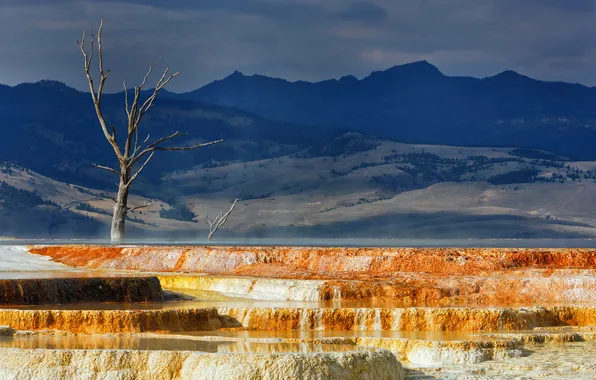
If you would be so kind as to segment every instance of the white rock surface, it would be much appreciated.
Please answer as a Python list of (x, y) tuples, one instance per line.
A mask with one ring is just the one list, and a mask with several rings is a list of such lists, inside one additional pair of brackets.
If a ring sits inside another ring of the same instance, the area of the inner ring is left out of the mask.
[(36, 349), (11, 349), (0, 349), (0, 379), (70, 379), (91, 378), (114, 379), (225, 379), (231, 380), (258, 379), (274, 380), (279, 379), (364, 380), (403, 379), (404, 374), (401, 365), (388, 350), (318, 353), (268, 354), (217, 354), (186, 351), (88, 350)]
[(53, 270), (63, 271), (69, 268), (68, 266), (58, 263), (52, 261), (47, 257), (31, 254), (28, 251), (26, 246), (4, 245), (0, 245), (0, 272), (5, 271), (55, 271)]

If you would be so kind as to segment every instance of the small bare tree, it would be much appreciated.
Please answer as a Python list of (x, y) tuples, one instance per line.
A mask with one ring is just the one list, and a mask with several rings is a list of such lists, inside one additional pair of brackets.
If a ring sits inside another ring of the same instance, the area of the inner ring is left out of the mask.
[[(135, 87), (132, 102), (129, 102), (129, 96), (127, 87), (124, 81), (125, 107), (127, 118), (127, 133), (122, 149), (117, 140), (116, 131), (114, 125), (106, 121), (103, 114), (101, 104), (103, 88), (111, 70), (104, 70), (103, 61), (102, 41), (103, 19), (97, 33), (97, 46), (99, 70), (99, 84), (96, 88), (90, 69), (95, 49), (95, 37), (91, 31), (88, 41), (84, 32), (81, 41), (76, 40), (84, 59), (84, 67), (97, 117), (105, 137), (111, 146), (118, 160), (119, 167), (115, 168), (94, 164), (95, 167), (106, 170), (119, 176), (118, 192), (116, 197), (111, 227), (111, 243), (121, 243), (125, 236), (125, 224), (127, 212), (148, 206), (150, 204), (134, 207), (128, 207), (128, 196), (131, 185), (147, 165), (157, 151), (183, 151), (192, 150), (221, 142), (224, 140), (219, 140), (183, 147), (166, 147), (161, 144), (187, 134), (178, 132), (159, 138), (149, 143), (150, 135), (139, 143), (139, 126), (143, 118), (152, 107), (156, 98), (160, 92), (169, 82), (173, 78), (179, 75), (178, 71), (170, 75), (168, 67), (164, 71), (151, 94), (141, 103), (141, 92), (158, 61), (151, 64), (140, 85)], [(141, 165), (134, 171), (137, 164)]]
[(211, 240), (216, 231), (220, 229), (224, 225), (237, 203), (239, 199), (236, 199), (233, 203), (230, 208), (225, 214), (222, 211), (212, 222), (207, 215), (206, 218), (207, 222), (209, 225), (209, 229), (208, 240)]

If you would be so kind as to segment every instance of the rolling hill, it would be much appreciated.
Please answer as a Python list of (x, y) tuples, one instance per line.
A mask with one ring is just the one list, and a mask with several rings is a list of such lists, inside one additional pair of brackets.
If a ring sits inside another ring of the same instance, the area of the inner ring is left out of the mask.
[(230, 219), (228, 228), (248, 236), (443, 238), (590, 237), (596, 233), (596, 162), (571, 162), (544, 151), (513, 148), (488, 148), (405, 144), (352, 133), (338, 137), (323, 145), (279, 158), (232, 164), (209, 168), (198, 168), (165, 176), (163, 180), (177, 187), (185, 194), (183, 200), (197, 213), (211, 213), (224, 208), (236, 196), (241, 199), (234, 217)]
[[(596, 161), (573, 162), (545, 151), (511, 148), (488, 148), (406, 144), (353, 133), (349, 133), (291, 154), (262, 160), (228, 163), (205, 167), (201, 164), (188, 170), (165, 173), (160, 180), (160, 187), (176, 189), (176, 197), (170, 201), (133, 195), (130, 206), (152, 202), (151, 206), (130, 214), (129, 227), (133, 237), (205, 239), (207, 227), (204, 219), (227, 209), (235, 198), (241, 199), (228, 222), (217, 237), (389, 238), (596, 238)], [(60, 182), (23, 168), (6, 166), (0, 175), (0, 190), (3, 183), (31, 194), (15, 196), (13, 190), (0, 206), (0, 225), (22, 226), (20, 230), (5, 230), (11, 236), (45, 236), (106, 237), (109, 224), (113, 192)], [(61, 224), (46, 216), (48, 212), (62, 216)], [(22, 197), (34, 200), (14, 202)], [(72, 220), (70, 227), (64, 220)]]
[[(0, 141), (0, 160), (14, 163), (59, 180), (101, 188), (112, 185), (113, 178), (92, 167), (93, 162), (110, 166), (115, 159), (111, 150), (101, 131), (88, 93), (80, 92), (56, 81), (43, 81), (36, 83), (27, 83), (12, 87), (0, 85), (0, 130), (3, 137)], [(189, 133), (187, 139), (180, 139), (176, 144), (189, 144), (213, 139), (226, 138), (226, 144), (178, 154), (164, 154), (149, 165), (144, 175), (146, 182), (159, 177), (163, 172), (178, 169), (183, 170), (201, 163), (207, 164), (213, 160), (223, 161), (251, 160), (284, 154), (304, 148), (317, 139), (313, 128), (298, 127), (287, 123), (271, 121), (250, 113), (227, 107), (209, 105), (187, 100), (158, 99), (155, 107), (145, 118), (141, 133), (150, 134), (153, 138), (168, 135), (178, 130)], [(124, 93), (103, 95), (102, 102), (105, 115), (121, 133), (125, 127)]]

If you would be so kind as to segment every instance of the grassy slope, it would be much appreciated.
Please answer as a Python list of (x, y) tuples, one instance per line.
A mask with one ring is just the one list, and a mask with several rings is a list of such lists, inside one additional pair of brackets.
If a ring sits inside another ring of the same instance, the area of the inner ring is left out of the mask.
[[(479, 180), (474, 182), (426, 182), (397, 168), (398, 164), (383, 164), (383, 157), (399, 152), (424, 152), (436, 154), (442, 158), (463, 158), (481, 155), (494, 158), (511, 158), (508, 148), (473, 148), (412, 145), (381, 141), (379, 146), (371, 150), (335, 157), (298, 158), (287, 156), (274, 159), (233, 164), (212, 168), (198, 168), (166, 176), (162, 184), (174, 187), (186, 194), (182, 199), (198, 216), (198, 223), (176, 221), (160, 218), (159, 209), (168, 205), (161, 201), (152, 200), (152, 206), (131, 215), (151, 224), (129, 223), (131, 229), (144, 230), (147, 236), (157, 236), (173, 231), (183, 231), (191, 236), (203, 237), (205, 228), (204, 217), (226, 209), (235, 197), (242, 198), (221, 234), (231, 231), (239, 235), (262, 236), (300, 236), (329, 237), (342, 236), (455, 238), (570, 237), (596, 237), (596, 185), (593, 181), (504, 185), (492, 185), (481, 180), (496, 174), (528, 166), (529, 159), (488, 167), (475, 173)], [(78, 214), (98, 220), (107, 228), (110, 219), (109, 215), (76, 210), (77, 202), (85, 202), (110, 213), (113, 202), (108, 198), (113, 195), (90, 189), (81, 189), (31, 172), (13, 170), (12, 174), (0, 173), (0, 180), (22, 189), (39, 191), (41, 195)], [(30, 210), (17, 217), (0, 208), (0, 222), (28, 223), (38, 231), (47, 230), (48, 219), (34, 217), (40, 210)], [(370, 179), (386, 174), (403, 181), (403, 186), (388, 191)], [(540, 167), (542, 174), (564, 173), (565, 169)], [(148, 199), (132, 195), (131, 206), (145, 203)], [(592, 162), (571, 163), (570, 165), (590, 169), (596, 165)], [(376, 163), (380, 165), (350, 170), (361, 163)], [(333, 170), (348, 174), (334, 177), (329, 174)]]
[[(319, 236), (362, 234), (370, 236), (380, 235), (390, 237), (516, 237), (595, 236), (596, 186), (593, 181), (502, 185), (492, 185), (482, 180), (497, 174), (527, 167), (531, 160), (523, 158), (521, 162), (508, 162), (475, 172), (478, 182), (444, 182), (429, 185), (396, 168), (396, 164), (379, 165), (350, 171), (355, 165), (363, 163), (383, 163), (382, 158), (395, 152), (424, 152), (436, 154), (443, 158), (463, 158), (482, 155), (491, 158), (511, 158), (508, 148), (475, 148), (411, 145), (385, 141), (375, 149), (337, 158), (319, 157), (300, 159), (288, 157), (195, 170), (168, 176), (167, 181), (175, 184), (189, 193), (185, 198), (197, 213), (214, 213), (227, 206), (229, 200), (239, 197), (244, 198), (226, 227), (233, 230), (264, 236), (271, 234)], [(392, 192), (385, 191), (370, 179), (385, 174), (403, 178), (404, 186)], [(538, 167), (542, 175), (549, 176), (553, 173), (564, 174), (565, 169)], [(592, 169), (594, 162), (571, 163), (572, 167)], [(329, 177), (330, 170), (350, 172), (346, 176)], [(264, 197), (249, 199), (251, 195)]]

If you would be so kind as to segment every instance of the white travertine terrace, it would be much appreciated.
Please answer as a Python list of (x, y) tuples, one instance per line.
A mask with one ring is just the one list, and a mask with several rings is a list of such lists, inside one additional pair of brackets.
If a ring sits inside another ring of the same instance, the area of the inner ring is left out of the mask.
[(27, 253), (25, 247), (0, 246), (0, 283), (8, 295), (34, 288), (21, 286), (32, 279), (38, 289), (51, 289), (43, 280), (66, 276), (71, 283), (77, 276), (96, 277), (107, 270), (117, 275), (151, 277), (162, 289), (196, 299), (133, 304), (127, 303), (16, 306), (0, 305), (0, 323), (12, 328), (0, 328), (0, 378), (99, 378), (287, 379), (341, 379), (464, 378), (469, 379), (534, 377), (589, 380), (596, 370), (596, 251), (587, 249), (370, 249), (255, 247), (119, 247), (82, 246), (29, 248), (35, 255)]
[(226, 379), (234, 380), (253, 379), (299, 379), (342, 380), (402, 380), (404, 372), (400, 364), (390, 352), (385, 350), (319, 353), (237, 354), (206, 353), (189, 351), (139, 350), (76, 350), (54, 349), (39, 350), (33, 349), (6, 348), (1, 350), (0, 379), (24, 379), (95, 378), (132, 379), (191, 379), (195, 380)]

